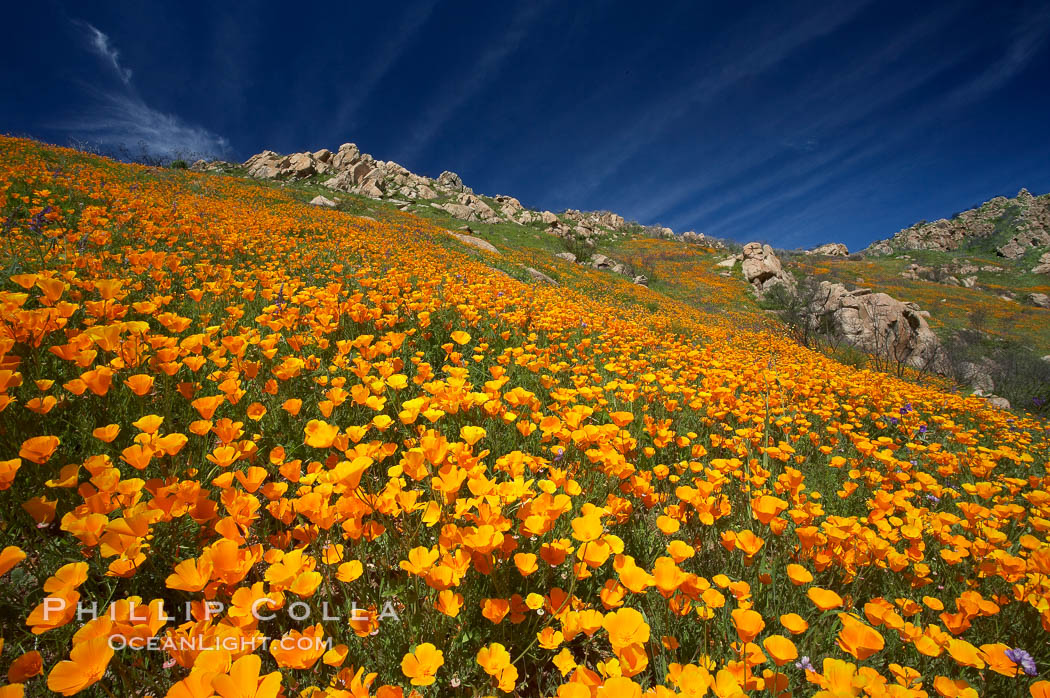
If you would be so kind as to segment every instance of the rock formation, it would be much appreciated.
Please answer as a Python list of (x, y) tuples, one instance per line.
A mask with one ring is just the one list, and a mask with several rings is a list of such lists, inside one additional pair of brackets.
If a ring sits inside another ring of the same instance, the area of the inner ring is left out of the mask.
[(846, 245), (842, 243), (826, 243), (806, 252), (807, 255), (840, 256), (844, 257), (850, 254)]
[(991, 239), (999, 255), (1011, 259), (1023, 256), (1029, 249), (1050, 246), (1050, 194), (1036, 197), (1023, 188), (1014, 198), (996, 197), (976, 208), (962, 212), (950, 219), (943, 219), (932, 222), (923, 221), (900, 231), (891, 238), (873, 243), (865, 252), (872, 254), (889, 254), (898, 250), (921, 249), (948, 251), (954, 250), (975, 239)]
[(776, 286), (783, 286), (790, 291), (794, 289), (796, 285), (794, 277), (786, 272), (771, 246), (756, 242), (752, 242), (745, 245), (742, 252), (742, 271), (745, 279), (753, 288), (760, 298), (771, 289)]
[(901, 302), (884, 293), (874, 293), (867, 289), (848, 290), (844, 285), (822, 281), (810, 305), (809, 316), (814, 329), (829, 330), (855, 348), (921, 370), (941, 370), (943, 360), (943, 349), (937, 336), (929, 327), (923, 313), (916, 304)]
[[(497, 195), (487, 199), (475, 194), (455, 172), (444, 171), (436, 179), (418, 175), (395, 162), (376, 160), (352, 143), (345, 143), (334, 153), (327, 149), (283, 155), (267, 150), (252, 156), (243, 165), (248, 175), (256, 178), (294, 181), (312, 177), (328, 188), (373, 198), (399, 202), (400, 210), (407, 210), (413, 202), (427, 202), (433, 207), (462, 220), (489, 223), (509, 222), (525, 225), (542, 222), (551, 234), (588, 240), (593, 238), (622, 230), (627, 225), (622, 216), (607, 211), (585, 212), (570, 210), (561, 217), (549, 211), (535, 211), (525, 208), (515, 196)], [(211, 166), (201, 160), (192, 167), (199, 171)]]

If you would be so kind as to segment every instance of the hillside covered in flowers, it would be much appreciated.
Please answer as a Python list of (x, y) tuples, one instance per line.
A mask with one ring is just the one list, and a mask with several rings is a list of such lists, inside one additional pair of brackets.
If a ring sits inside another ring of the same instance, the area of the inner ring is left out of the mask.
[(1046, 421), (989, 408), (985, 401), (843, 365), (792, 342), (727, 280), (677, 258), (667, 263), (700, 305), (579, 265), (557, 267), (559, 286), (520, 281), (513, 271), (532, 259), (528, 250), (506, 249), (500, 257), (466, 247), (444, 230), (409, 213), (370, 218), (305, 205), (296, 191), (233, 177), (127, 165), (25, 140), (0, 138), (0, 647), (0, 698), (53, 695), (227, 698), (510, 695), (573, 698), (649, 696), (1050, 696), (1050, 434)]

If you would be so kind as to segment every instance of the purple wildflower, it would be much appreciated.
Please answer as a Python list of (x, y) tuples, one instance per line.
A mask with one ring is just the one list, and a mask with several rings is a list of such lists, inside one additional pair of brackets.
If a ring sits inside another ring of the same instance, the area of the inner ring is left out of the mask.
[(1020, 648), (1009, 649), (1004, 652), (1005, 656), (1012, 661), (1020, 666), (1027, 676), (1035, 676), (1039, 674), (1033, 657), (1026, 651)]
[(809, 656), (802, 656), (799, 661), (795, 663), (796, 668), (803, 669), (803, 670), (817, 672), (810, 660)]

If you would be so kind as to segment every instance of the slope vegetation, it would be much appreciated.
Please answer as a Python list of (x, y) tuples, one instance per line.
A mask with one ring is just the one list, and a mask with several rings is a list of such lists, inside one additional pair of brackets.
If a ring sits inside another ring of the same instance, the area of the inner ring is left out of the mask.
[[(19, 139), (0, 139), (0, 205), (5, 221), (4, 273), (0, 279), (0, 661), (13, 685), (1, 695), (192, 696), (536, 695), (585, 696), (796, 694), (893, 696), (958, 695), (972, 685), (988, 695), (1046, 695), (1050, 582), (1050, 443), (1045, 423), (988, 408), (987, 403), (843, 365), (791, 342), (752, 304), (723, 305), (744, 291), (709, 268), (676, 297), (500, 239), (497, 254), (475, 250), (427, 220), (386, 207), (361, 214), (306, 206), (305, 191), (219, 175), (129, 166)], [(705, 259), (706, 252), (653, 240), (633, 249), (666, 280)], [(540, 264), (559, 285), (526, 281), (525, 264)], [(97, 605), (98, 617), (76, 613), (77, 601)]]

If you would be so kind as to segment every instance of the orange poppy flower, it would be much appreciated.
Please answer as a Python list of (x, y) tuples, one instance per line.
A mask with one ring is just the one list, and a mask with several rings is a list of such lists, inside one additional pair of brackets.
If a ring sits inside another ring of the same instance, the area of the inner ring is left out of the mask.
[(836, 592), (818, 587), (811, 587), (807, 592), (807, 596), (814, 604), (818, 608), (823, 611), (839, 607), (843, 604), (843, 600)]
[(840, 649), (857, 659), (862, 661), (883, 649), (885, 644), (883, 636), (877, 631), (849, 614), (840, 614), (839, 616), (844, 626), (836, 638), (836, 642)]
[(793, 642), (789, 639), (781, 635), (771, 635), (763, 640), (763, 646), (772, 658), (777, 666), (782, 666), (787, 663), (795, 660), (798, 656), (797, 650)]
[(415, 651), (406, 653), (402, 659), (401, 666), (403, 674), (411, 680), (411, 684), (417, 686), (427, 686), (432, 684), (436, 681), (435, 674), (444, 663), (443, 652), (430, 643), (422, 643), (416, 647)]
[(12, 661), (7, 674), (7, 678), (10, 683), (21, 683), (42, 673), (43, 667), (43, 661), (39, 651), (33, 650), (25, 653), (19, 657)]
[(0, 578), (26, 558), (26, 553), (16, 546), (11, 545), (4, 548), (0, 553)]
[(154, 382), (154, 377), (144, 374), (136, 374), (126, 378), (124, 382), (137, 396), (143, 396), (151, 390)]
[(54, 436), (39, 436), (27, 439), (23, 442), (19, 451), (20, 457), (40, 465), (46, 463), (53, 455), (57, 449), (60, 443), (59, 438)]
[(804, 632), (809, 628), (808, 622), (798, 614), (794, 613), (782, 614), (779, 619), (782, 626), (794, 635)]
[(614, 651), (632, 644), (648, 642), (650, 635), (650, 628), (642, 614), (633, 608), (625, 607), (606, 615), (601, 626), (608, 632), (610, 641)]
[(254, 654), (248, 654), (236, 660), (230, 668), (228, 673), (214, 677), (211, 685), (221, 698), (276, 698), (281, 691), (282, 675), (279, 671), (272, 672), (264, 676), (260, 676), (261, 658)]
[(792, 564), (787, 565), (786, 570), (789, 580), (795, 585), (802, 585), (813, 581), (813, 575), (806, 568), (800, 565), (792, 563)]
[(306, 436), (304, 442), (307, 445), (315, 448), (326, 449), (331, 447), (340, 432), (340, 428), (336, 425), (332, 425), (320, 420), (309, 420), (304, 429)]
[(522, 576), (529, 576), (538, 570), (538, 559), (536, 555), (531, 553), (516, 553), (513, 559), (516, 567)]
[(119, 435), (120, 429), (120, 425), (116, 424), (109, 424), (109, 425), (97, 428), (93, 430), (92, 435), (96, 438), (105, 443), (111, 443)]
[(69, 660), (63, 660), (53, 667), (47, 679), (47, 689), (66, 696), (71, 696), (98, 682), (103, 676), (115, 652), (109, 645), (109, 637), (97, 637), (86, 641), (74, 644)]
[(733, 610), (731, 614), (734, 625), (738, 635), (743, 642), (747, 643), (752, 641), (762, 630), (765, 626), (765, 622), (761, 615), (757, 612), (749, 609), (738, 609)]

